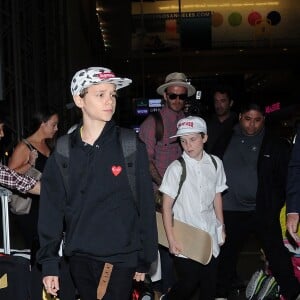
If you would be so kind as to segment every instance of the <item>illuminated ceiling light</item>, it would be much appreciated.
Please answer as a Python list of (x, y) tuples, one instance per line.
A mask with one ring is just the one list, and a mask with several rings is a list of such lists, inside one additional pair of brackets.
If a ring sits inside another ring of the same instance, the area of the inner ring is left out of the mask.
[[(247, 7), (248, 6), (253, 6), (257, 4), (249, 3), (245, 3), (241, 6), (243, 6)], [(235, 4), (231, 4), (232, 7), (240, 7), (241, 5), (242, 4), (239, 3)]]
[[(208, 8), (217, 8), (224, 7), (222, 8), (231, 7), (242, 7), (259, 6), (257, 7), (264, 6), (276, 6), (280, 5), (279, 1), (267, 1), (263, 2), (256, 2), (236, 3), (230, 3), (226, 2), (222, 3), (215, 3), (205, 4), (207, 3), (199, 4), (186, 4), (181, 5), (181, 9), (185, 10), (189, 9), (193, 9)], [(167, 5), (165, 6), (162, 5), (158, 6), (158, 10), (165, 11), (174, 10), (178, 10), (178, 5)]]
[(102, 6), (98, 6), (97, 5), (96, 10), (98, 13), (104, 12), (104, 10)]

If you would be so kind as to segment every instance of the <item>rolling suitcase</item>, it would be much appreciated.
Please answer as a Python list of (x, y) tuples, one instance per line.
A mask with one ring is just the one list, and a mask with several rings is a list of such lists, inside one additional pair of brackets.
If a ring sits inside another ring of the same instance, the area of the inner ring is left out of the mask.
[(30, 275), (30, 260), (29, 253), (23, 251), (11, 250), (10, 245), (9, 215), (8, 211), (8, 207), (9, 197), (11, 193), (10, 191), (4, 188), (0, 187), (1, 206), (2, 214), (3, 248), (4, 249), (0, 249), (0, 299), (7, 300), (13, 299), (16, 300), (29, 300)]

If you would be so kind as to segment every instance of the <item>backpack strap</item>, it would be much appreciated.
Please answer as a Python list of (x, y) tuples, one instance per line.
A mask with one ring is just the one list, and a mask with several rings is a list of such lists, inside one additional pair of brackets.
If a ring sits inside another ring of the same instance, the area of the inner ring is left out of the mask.
[(217, 172), (217, 164), (216, 160), (213, 155), (209, 154), (210, 157)]
[(139, 211), (139, 207), (136, 192), (136, 160), (137, 142), (136, 133), (131, 129), (119, 127), (117, 127), (120, 141), (122, 147), (123, 153), (125, 159), (125, 163), (127, 175), (132, 193), (134, 197), (134, 201)]
[(66, 134), (68, 135), (61, 136), (57, 141), (56, 146), (54, 152), (54, 156), (59, 169), (62, 175), (63, 179), (63, 181), (67, 196), (69, 193), (69, 186), (68, 182), (69, 168), (70, 147), (70, 134)]
[(160, 112), (155, 112), (151, 114), (153, 117), (155, 121), (155, 135), (156, 143), (162, 140), (164, 133), (164, 126), (162, 117)]
[(186, 165), (185, 161), (181, 155), (177, 160), (180, 162), (182, 168), (182, 172), (180, 178), (178, 190), (176, 197), (174, 198), (173, 207), (181, 191), (182, 187), (183, 184), (186, 178)]

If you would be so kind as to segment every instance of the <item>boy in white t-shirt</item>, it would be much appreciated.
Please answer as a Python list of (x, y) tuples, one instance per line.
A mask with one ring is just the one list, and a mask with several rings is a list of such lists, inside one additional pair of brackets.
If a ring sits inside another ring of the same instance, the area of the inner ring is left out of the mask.
[[(209, 300), (214, 299), (215, 293), (217, 269), (217, 262), (216, 258), (219, 254), (220, 246), (225, 241), (225, 231), (223, 225), (222, 237), (218, 239), (217, 229), (223, 224), (222, 198), (221, 193), (227, 189), (226, 178), (221, 160), (215, 156), (208, 155), (203, 149), (204, 143), (208, 140), (206, 122), (200, 117), (191, 116), (186, 118), (179, 120), (177, 124), (177, 134), (173, 137), (179, 137), (184, 151), (182, 155), (186, 165), (186, 177), (183, 183), (182, 188), (175, 202), (174, 200), (178, 192), (179, 184), (182, 171), (181, 163), (177, 160), (172, 162), (167, 169), (164, 175), (162, 183), (159, 189), (163, 194), (163, 221), (169, 244), (169, 249), (170, 253), (174, 254), (174, 262), (178, 277), (178, 280), (168, 293), (160, 298), (165, 300), (170, 299), (176, 299), (180, 300), (191, 299), (196, 290), (200, 288), (201, 299)], [(180, 241), (175, 238), (172, 225), (173, 214), (175, 219), (205, 231), (211, 235), (213, 243), (213, 256), (210, 262), (206, 265), (187, 258), (181, 255), (182, 247)]]

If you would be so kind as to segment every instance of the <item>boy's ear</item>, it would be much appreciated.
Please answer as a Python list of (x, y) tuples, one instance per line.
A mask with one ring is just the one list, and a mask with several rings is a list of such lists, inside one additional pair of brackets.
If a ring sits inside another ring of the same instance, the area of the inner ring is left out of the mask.
[(203, 139), (203, 143), (206, 143), (208, 139), (208, 135), (206, 133)]
[(77, 107), (82, 108), (83, 102), (83, 98), (82, 98), (78, 95), (77, 95), (73, 96), (73, 98), (74, 102)]

